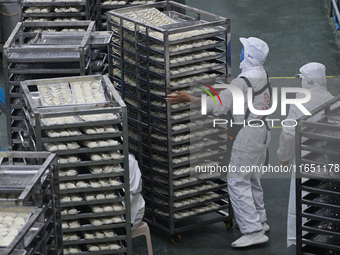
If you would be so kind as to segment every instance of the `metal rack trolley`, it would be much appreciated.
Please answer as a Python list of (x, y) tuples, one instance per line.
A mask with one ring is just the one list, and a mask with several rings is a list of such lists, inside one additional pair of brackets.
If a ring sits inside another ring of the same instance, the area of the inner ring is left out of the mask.
[(15, 254), (14, 249), (24, 250), (28, 254), (62, 254), (61, 221), (59, 185), (57, 159), (56, 155), (51, 153), (43, 152), (38, 153), (34, 152), (22, 152), (12, 151), (10, 152), (0, 152), (0, 177), (1, 182), (0, 187), (0, 206), (2, 212), (25, 212), (34, 213), (34, 217), (31, 218), (23, 230), (8, 247), (4, 248), (1, 254)]
[[(215, 83), (217, 77), (230, 78), (230, 27), (229, 20), (200, 10), (170, 1), (166, 1), (147, 5), (120, 9), (108, 12), (109, 28), (113, 30), (113, 34), (109, 57), (110, 77), (121, 91), (122, 96), (128, 107), (129, 123), (129, 149), (138, 159), (142, 168), (144, 185), (144, 196), (147, 204), (146, 219), (150, 224), (158, 227), (173, 236), (173, 242), (180, 242), (180, 237), (177, 233), (206, 224), (224, 220), (229, 228), (232, 224), (232, 212), (226, 189), (226, 182), (222, 180), (200, 180), (196, 178), (190, 178), (190, 171), (182, 171), (190, 167), (190, 143), (194, 140), (187, 137), (191, 130), (189, 124), (197, 110), (191, 109), (189, 105), (170, 106), (165, 100), (165, 96), (177, 90), (201, 91), (196, 88)], [(151, 9), (156, 10), (161, 10), (161, 17), (173, 19), (173, 24), (157, 27), (150, 24), (139, 16)], [(202, 199), (201, 195), (209, 192), (213, 196)], [(195, 188), (202, 189), (188, 194), (186, 190)], [(222, 154), (221, 150), (215, 154), (216, 160)], [(179, 136), (186, 136), (186, 138), (175, 141)], [(205, 205), (211, 205), (210, 209), (204, 210)], [(192, 16), (182, 14), (191, 12)], [(177, 162), (185, 157), (184, 162)], [(187, 149), (182, 150), (185, 145)], [(214, 212), (221, 212), (221, 215)], [(132, 18), (135, 13), (136, 17)]]
[[(296, 129), (296, 169), (297, 173), (296, 186), (297, 244), (297, 254), (315, 255), (328, 254), (340, 254), (340, 223), (339, 216), (340, 208), (339, 204), (340, 194), (340, 122), (340, 105), (339, 107), (340, 95), (313, 111), (311, 116), (306, 116), (299, 119)], [(317, 120), (311, 119), (317, 114), (325, 114)]]
[(107, 28), (107, 21), (106, 12), (116, 9), (129, 7), (130, 6), (135, 6), (153, 3), (158, 1), (160, 0), (150, 0), (146, 1), (132, 0), (121, 1), (101, 0), (97, 0), (97, 17), (96, 21), (97, 21), (98, 30), (106, 30)]
[(19, 2), (20, 6), (19, 10), (20, 20), (23, 21), (28, 21), (44, 19), (47, 21), (64, 21), (85, 20), (89, 20), (96, 21), (95, 7), (96, 8), (96, 0), (87, 0), (61, 1), (63, 0), (43, 1), (21, 0)]
[[(106, 47), (111, 37), (110, 32), (95, 32), (95, 22), (91, 21), (57, 22), (22, 22), (18, 23), (5, 45), (3, 55), (6, 100), (7, 110), (8, 136), (9, 149), (21, 150), (20, 146), (22, 134), (18, 132), (23, 132), (21, 112), (22, 105), (20, 91), (20, 81), (31, 79), (50, 78), (57, 77), (86, 75), (98, 71), (97, 59), (93, 56), (98, 55), (104, 69), (104, 63), (106, 58), (106, 54), (99, 54), (100, 47)], [(60, 32), (65, 28), (70, 29), (77, 28), (85, 30), (85, 32)], [(54, 29), (58, 32), (40, 32), (42, 29)]]
[[(75, 247), (79, 248), (78, 254), (131, 254), (131, 226), (129, 184), (128, 159), (127, 120), (126, 106), (111, 83), (107, 76), (95, 75), (86, 76), (22, 81), (22, 87), (24, 102), (25, 122), (33, 140), (25, 142), (33, 150), (44, 150), (48, 148), (47, 144), (76, 143), (80, 146), (73, 149), (64, 149), (55, 151), (59, 157), (59, 169), (62, 174), (60, 178), (61, 186), (61, 205), (63, 213), (62, 217), (63, 223), (64, 249)], [(56, 106), (42, 106), (41, 99), (36, 87), (40, 85), (67, 83), (72, 85), (73, 82), (91, 82), (96, 80), (102, 84), (106, 101), (101, 103), (83, 104), (72, 104)], [(118, 143), (101, 147), (88, 147), (86, 143), (96, 141), (106, 141), (113, 138)], [(66, 136), (50, 137), (49, 132), (57, 130), (77, 130), (74, 134)], [(74, 118), (75, 122), (49, 124), (46, 120), (50, 118), (57, 119), (67, 117)], [(102, 155), (106, 154), (110, 155), (111, 152), (119, 152), (120, 158), (113, 157), (97, 160), (92, 156), (98, 154)], [(112, 131), (95, 133), (90, 133), (89, 129), (99, 130), (109, 126)], [(119, 205), (119, 209), (109, 210), (104, 209), (109, 205)], [(118, 169), (108, 171), (104, 170), (107, 166), (117, 165)], [(71, 156), (77, 159), (73, 161), (62, 161), (62, 159)], [(96, 120), (97, 116), (111, 115), (105, 119)], [(103, 211), (96, 211), (98, 206), (104, 207)], [(107, 249), (97, 248), (105, 245)], [(78, 222), (73, 227), (72, 222)], [(102, 222), (97, 224), (99, 218)], [(70, 171), (76, 172), (69, 175)], [(111, 249), (111, 245), (117, 246)], [(75, 212), (71, 213), (72, 208)], [(74, 184), (69, 187), (70, 183)]]

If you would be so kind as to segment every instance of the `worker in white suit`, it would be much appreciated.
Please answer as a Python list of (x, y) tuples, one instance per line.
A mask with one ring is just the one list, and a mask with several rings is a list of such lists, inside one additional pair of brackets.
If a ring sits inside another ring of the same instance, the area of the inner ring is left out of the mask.
[(130, 187), (130, 194), (131, 212), (131, 216), (132, 230), (136, 228), (139, 225), (143, 218), (145, 209), (145, 202), (141, 194), (142, 189), (142, 185), (141, 172), (139, 168), (138, 163), (134, 156), (131, 154), (129, 154), (129, 175), (130, 181), (129, 179)]
[[(326, 78), (326, 69), (323, 64), (315, 62), (311, 62), (299, 68), (302, 88), (308, 89), (311, 94), (311, 99), (302, 105), (310, 112), (316, 108), (332, 99), (333, 95), (328, 92)], [(288, 165), (290, 160), (294, 159), (295, 151), (295, 128), (290, 126), (294, 126), (294, 123), (290, 123), (293, 125), (288, 124), (284, 127), (282, 129), (279, 142), (279, 147), (277, 151), (277, 155), (282, 165)], [(296, 222), (295, 179), (295, 173), (292, 173), (288, 208), (287, 231), (287, 244), (288, 248), (291, 244), (296, 244)], [(291, 105), (287, 118), (288, 119), (296, 120), (303, 116), (303, 114), (295, 105)], [(322, 112), (321, 112), (310, 118), (311, 121), (320, 119)], [(303, 93), (298, 93), (295, 98), (302, 98), (306, 96)]]
[[(245, 114), (237, 115), (233, 114), (234, 123), (243, 123), (243, 121), (256, 120), (252, 126), (246, 125), (234, 125), (228, 128), (227, 154), (226, 160), (229, 165), (239, 170), (235, 173), (231, 172), (227, 173), (228, 189), (236, 220), (238, 224), (242, 236), (230, 245), (235, 248), (244, 247), (267, 242), (269, 238), (264, 232), (269, 230), (269, 226), (266, 222), (267, 218), (263, 197), (263, 192), (260, 180), (261, 173), (249, 172), (244, 172), (240, 171), (242, 166), (260, 166), (264, 164), (266, 159), (266, 152), (271, 138), (270, 129), (264, 116), (254, 115), (248, 108), (248, 88), (253, 89), (253, 105), (256, 110), (264, 110), (269, 108), (271, 103), (271, 89), (267, 74), (264, 69), (263, 65), (269, 52), (269, 47), (263, 40), (253, 37), (239, 39), (243, 45), (240, 66), (242, 70), (241, 74), (229, 84), (235, 86), (242, 90), (244, 97)], [(207, 98), (207, 111), (211, 111), (216, 116), (227, 113), (232, 110), (233, 102), (233, 95), (229, 89), (225, 89), (219, 93), (223, 105), (215, 105), (213, 98)], [(178, 91), (174, 94), (166, 96), (169, 103), (192, 102), (198, 104), (200, 99), (183, 92)], [(261, 121), (266, 124), (261, 126)]]

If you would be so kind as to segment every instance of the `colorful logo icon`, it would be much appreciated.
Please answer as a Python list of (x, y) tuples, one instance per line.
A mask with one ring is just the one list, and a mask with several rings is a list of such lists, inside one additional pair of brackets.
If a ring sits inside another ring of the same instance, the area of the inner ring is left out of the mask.
[[(222, 102), (220, 97), (216, 90), (211, 86), (206, 84), (202, 84), (205, 86), (209, 88), (217, 97), (218, 98), (221, 105), (222, 107)], [(200, 89), (208, 94), (213, 100), (215, 104), (216, 106), (217, 104), (217, 103), (214, 96), (213, 96), (211, 92), (206, 89), (202, 88), (198, 88)]]

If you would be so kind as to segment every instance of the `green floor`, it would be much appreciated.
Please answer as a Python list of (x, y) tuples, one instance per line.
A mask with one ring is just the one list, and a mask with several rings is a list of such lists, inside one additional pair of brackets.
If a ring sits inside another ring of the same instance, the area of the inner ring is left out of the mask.
[[(271, 77), (274, 87), (299, 85), (296, 80), (285, 78), (294, 76), (298, 71), (299, 67), (308, 62), (317, 61), (327, 65), (327, 75), (333, 76), (340, 75), (340, 41), (332, 19), (328, 17), (328, 9), (326, 0), (199, 0), (186, 0), (186, 4), (219, 15), (230, 18), (231, 22), (232, 44), (232, 76), (236, 77), (239, 72), (239, 60), (241, 45), (238, 39), (240, 36), (245, 37), (253, 36), (258, 37), (266, 41), (271, 49), (265, 67)], [(151, 228), (153, 250), (155, 255), (163, 255), (178, 254), (183, 255), (192, 254), (199, 255), (232, 254), (252, 255), (256, 254), (267, 255), (295, 255), (295, 247), (286, 248), (286, 222), (289, 182), (289, 178), (275, 179), (264, 178), (263, 183), (268, 219), (271, 229), (268, 234), (270, 241), (263, 245), (239, 250), (231, 248), (230, 243), (241, 235), (235, 228), (228, 230), (222, 222), (181, 233), (182, 242), (176, 245), (172, 244), (169, 236), (156, 229)], [(277, 165), (276, 151), (278, 146), (278, 139), (281, 129), (275, 127), (272, 131), (272, 141), (270, 146), (271, 164)], [(147, 253), (146, 245), (142, 236), (133, 240), (133, 247), (135, 252), (141, 255)], [(3, 116), (0, 116), (0, 144), (3, 148), (6, 143), (6, 130)], [(340, 93), (339, 84), (339, 79), (335, 78), (329, 80), (329, 90), (334, 94)], [(2, 75), (0, 71), (0, 82), (3, 87)], [(277, 113), (270, 118), (279, 117)], [(284, 77), (277, 80), (276, 77)]]

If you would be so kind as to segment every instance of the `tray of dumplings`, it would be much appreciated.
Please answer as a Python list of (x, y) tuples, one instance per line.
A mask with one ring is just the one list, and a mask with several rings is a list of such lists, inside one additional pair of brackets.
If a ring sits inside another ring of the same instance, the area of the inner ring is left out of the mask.
[(120, 189), (124, 187), (124, 185), (118, 177), (114, 177), (116, 178), (104, 178), (85, 180), (62, 182), (60, 184), (60, 194), (67, 194), (73, 191), (75, 192), (79, 192), (83, 193), (90, 192), (113, 189)]
[[(222, 47), (226, 44), (223, 38), (217, 37), (211, 37), (213, 38), (197, 40), (183, 43), (173, 44), (169, 46), (169, 50), (170, 62), (173, 56), (176, 59), (177, 55), (190, 53), (191, 55), (194, 51), (198, 51), (214, 49)], [(154, 56), (153, 60), (161, 64), (163, 63), (164, 65), (164, 57), (165, 45), (163, 44), (151, 44), (148, 50), (152, 52)], [(146, 50), (146, 45), (143, 43), (138, 44), (145, 50)]]
[(62, 225), (63, 233), (78, 232), (86, 231), (90, 230), (98, 230), (111, 229), (114, 227), (124, 227), (125, 223), (125, 220), (123, 215), (111, 215), (109, 216), (97, 217), (91, 218), (72, 220), (63, 220)]
[[(212, 192), (208, 192), (208, 193), (197, 196), (195, 196), (188, 198), (180, 200), (174, 202), (174, 212), (190, 208), (194, 206), (198, 206), (206, 204), (206, 203), (215, 202), (222, 199), (227, 199), (228, 197), (228, 193), (226, 192), (222, 193), (222, 192), (218, 193)], [(155, 202), (162, 206), (165, 210), (169, 207), (169, 203), (165, 200), (157, 198), (155, 198)]]
[(112, 241), (114, 242), (101, 243), (97, 243), (95, 242), (87, 244), (82, 245), (80, 242), (79, 246), (77, 245), (68, 245), (64, 246), (63, 253), (66, 254), (90, 255), (96, 254), (100, 255), (107, 254), (107, 255), (114, 254), (121, 254), (126, 253), (126, 249), (123, 244), (119, 241)]
[[(225, 57), (225, 51), (221, 49), (209, 49), (205, 50), (201, 50), (193, 52), (181, 54), (170, 56), (169, 62), (170, 64), (170, 68), (178, 67), (179, 66), (186, 65), (213, 59), (217, 59)], [(160, 67), (164, 67), (165, 63), (165, 60), (163, 55), (159, 56), (159, 55), (154, 54), (150, 56), (149, 56), (151, 64), (155, 64)], [(141, 57), (146, 58), (146, 55)]]
[[(32, 234), (36, 234), (38, 229), (31, 228), (30, 234), (28, 231), (30, 229), (25, 229), (24, 234), (22, 231), (26, 224), (30, 221), (29, 225), (32, 226), (37, 220), (37, 216), (30, 218), (35, 213), (35, 215), (40, 212), (37, 207), (19, 206), (0, 206), (0, 231), (1, 229), (0, 237), (1, 235), (0, 242), (0, 248), (4, 248), (9, 246), (16, 237), (16, 242), (25, 237), (25, 245), (28, 245), (27, 242)], [(20, 239), (18, 240), (17, 236), (20, 236)]]
[[(195, 206), (189, 209), (180, 210), (174, 213), (174, 215), (175, 221), (179, 221), (184, 219), (190, 216), (197, 216), (219, 211), (219, 210), (223, 210), (228, 208), (228, 202), (222, 200), (215, 203), (212, 202), (197, 206)], [(166, 218), (168, 221), (169, 215), (169, 213), (164, 210), (157, 208), (156, 207), (155, 212), (159, 215)]]

